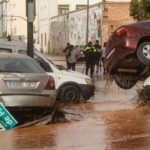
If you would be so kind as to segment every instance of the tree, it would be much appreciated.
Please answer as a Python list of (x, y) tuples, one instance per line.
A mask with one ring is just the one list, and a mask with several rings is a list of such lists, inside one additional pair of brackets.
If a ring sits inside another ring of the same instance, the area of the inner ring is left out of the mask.
[(134, 19), (140, 21), (138, 20), (143, 20), (150, 19), (150, 1), (148, 0), (131, 0), (130, 7), (130, 14)]
[(146, 13), (150, 14), (150, 0), (142, 0), (141, 2)]

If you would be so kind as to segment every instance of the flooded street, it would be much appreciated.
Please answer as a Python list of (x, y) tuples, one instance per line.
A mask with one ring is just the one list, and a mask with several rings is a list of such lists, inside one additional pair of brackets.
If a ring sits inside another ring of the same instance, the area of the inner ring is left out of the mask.
[(3, 149), (12, 150), (68, 150), (122, 150), (149, 150), (150, 144), (150, 107), (147, 106), (143, 107), (138, 106), (136, 93), (136, 89), (140, 87), (140, 84), (134, 88), (130, 90), (123, 90), (119, 88), (113, 83), (106, 82), (103, 75), (98, 75), (100, 76), (95, 76), (96, 86), (96, 94), (88, 103), (74, 104), (67, 105), (63, 110), (67, 112), (66, 117), (68, 121), (54, 124), (47, 125), (43, 125), (39, 124), (34, 126), (16, 129), (11, 130), (6, 132), (1, 132), (0, 137), (0, 150), (5, 150)]

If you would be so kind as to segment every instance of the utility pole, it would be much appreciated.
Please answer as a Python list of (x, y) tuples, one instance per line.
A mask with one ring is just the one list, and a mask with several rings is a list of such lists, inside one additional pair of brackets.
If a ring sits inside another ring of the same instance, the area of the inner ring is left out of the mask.
[(33, 24), (35, 17), (35, 13), (36, 15), (35, 10), (35, 0), (26, 0), (26, 7), (27, 23), (27, 55), (33, 58), (34, 52), (34, 48), (33, 43), (34, 45), (33, 29)]
[(0, 19), (2, 20), (1, 23), (0, 27), (1, 25), (0, 32), (2, 33), (0, 33), (2, 36), (6, 35), (7, 37), (7, 19), (4, 19), (3, 16), (6, 15), (7, 11), (7, 3), (10, 1), (8, 0), (1, 0), (0, 3), (1, 7), (0, 8), (1, 9), (0, 16), (1, 14)]
[(105, 7), (105, 4), (106, 0), (102, 0), (102, 8), (101, 21), (101, 46), (104, 41), (103, 40), (103, 20), (104, 22), (103, 18), (103, 14), (105, 10), (104, 11)]
[(87, 24), (86, 31), (86, 44), (88, 44), (89, 31), (89, 0), (87, 0), (87, 22), (86, 26)]

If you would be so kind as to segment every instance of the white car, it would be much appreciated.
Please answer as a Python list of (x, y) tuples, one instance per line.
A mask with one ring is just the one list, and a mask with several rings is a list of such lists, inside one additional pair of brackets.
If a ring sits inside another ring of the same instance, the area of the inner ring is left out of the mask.
[(36, 50), (34, 50), (34, 58), (39, 64), (47, 73), (47, 74), (52, 76), (53, 77), (55, 81), (55, 85), (57, 92), (57, 99), (65, 102), (69, 102), (71, 101), (75, 102), (79, 102), (81, 97), (86, 100), (87, 100), (93, 96), (94, 94), (94, 90), (95, 88), (93, 80), (88, 76), (75, 71), (69, 70), (61, 66), (58, 66), (48, 59), (38, 51)]
[[(34, 53), (34, 58), (39, 64), (47, 73), (49, 75), (53, 76), (53, 77), (55, 81), (55, 85), (57, 92), (57, 100), (60, 100), (64, 102), (68, 102), (72, 101), (75, 102), (79, 102), (80, 100), (80, 98), (82, 98), (86, 100), (90, 99), (94, 94), (95, 86), (93, 80), (88, 76), (84, 74), (82, 74), (78, 72), (65, 69), (66, 68), (56, 66), (53, 62), (49, 60), (42, 54), (37, 50), (35, 48)], [(22, 48), (19, 43), (19, 46), (18, 46), (14, 44), (15, 46), (10, 45), (11, 41), (7, 41), (4, 48), (3, 49), (4, 45), (5, 42), (2, 43), (3, 44), (3, 48), (0, 41), (0, 50), (1, 51), (5, 52), (5, 48), (6, 50), (6, 52), (18, 53), (26, 53), (26, 46), (25, 44), (23, 45), (22, 43)], [(9, 52), (8, 50), (9, 48)]]

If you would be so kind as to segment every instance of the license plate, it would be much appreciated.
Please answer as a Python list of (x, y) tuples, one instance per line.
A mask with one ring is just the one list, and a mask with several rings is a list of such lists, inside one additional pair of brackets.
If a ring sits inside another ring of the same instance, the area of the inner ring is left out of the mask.
[(6, 81), (5, 83), (8, 88), (13, 89), (21, 89), (19, 88), (24, 89), (29, 89), (27, 88), (33, 89), (37, 88), (38, 84), (38, 82), (27, 81), (21, 82), (23, 81)]

